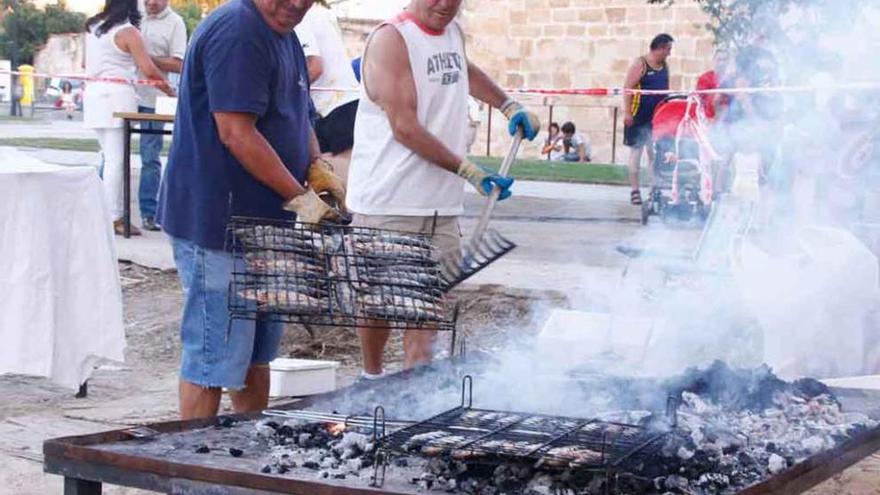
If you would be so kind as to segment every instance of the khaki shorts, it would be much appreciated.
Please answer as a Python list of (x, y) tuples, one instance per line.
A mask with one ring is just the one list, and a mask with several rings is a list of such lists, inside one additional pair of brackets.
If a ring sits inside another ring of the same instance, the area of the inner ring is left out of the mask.
[(351, 225), (355, 227), (363, 227), (424, 234), (433, 234), (432, 241), (437, 250), (437, 256), (442, 257), (449, 253), (456, 252), (460, 249), (461, 233), (457, 216), (395, 216), (354, 214)]

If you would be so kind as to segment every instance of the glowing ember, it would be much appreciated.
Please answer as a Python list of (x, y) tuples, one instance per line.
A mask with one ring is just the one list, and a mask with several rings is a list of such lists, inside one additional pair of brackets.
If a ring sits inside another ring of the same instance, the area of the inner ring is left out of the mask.
[(347, 428), (344, 423), (325, 423), (324, 425), (326, 429), (332, 436), (336, 437), (340, 436), (344, 433)]

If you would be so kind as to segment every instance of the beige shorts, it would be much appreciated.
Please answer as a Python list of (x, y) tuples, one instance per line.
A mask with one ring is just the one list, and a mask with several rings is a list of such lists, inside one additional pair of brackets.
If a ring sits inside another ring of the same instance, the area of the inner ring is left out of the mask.
[(355, 227), (363, 227), (424, 234), (433, 234), (432, 241), (437, 250), (437, 256), (442, 257), (451, 252), (456, 252), (460, 249), (461, 233), (457, 216), (395, 216), (354, 214), (351, 225)]

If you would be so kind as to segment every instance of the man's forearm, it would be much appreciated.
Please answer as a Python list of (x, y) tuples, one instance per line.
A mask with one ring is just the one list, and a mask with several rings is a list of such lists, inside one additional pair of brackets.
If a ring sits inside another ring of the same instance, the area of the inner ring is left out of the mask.
[(623, 106), (624, 116), (632, 116), (633, 98), (633, 94), (629, 93), (625, 93), (623, 97)]
[(250, 131), (240, 133), (225, 140), (226, 146), (247, 171), (259, 181), (269, 187), (287, 201), (304, 192), (304, 188), (284, 165), (279, 157), (262, 135), (255, 128)]
[(470, 91), (470, 95), (477, 99), (486, 103), (495, 108), (500, 108), (508, 98), (507, 94), (484, 72), (474, 64), (468, 61), (468, 74)]
[(310, 128), (309, 133), (310, 162), (312, 162), (321, 156), (321, 151), (319, 143), (313, 128)]
[(178, 58), (174, 57), (157, 57), (153, 56), (155, 57), (151, 57), (155, 65), (161, 70), (165, 72), (169, 72), (180, 73), (182, 70), (182, 60)]

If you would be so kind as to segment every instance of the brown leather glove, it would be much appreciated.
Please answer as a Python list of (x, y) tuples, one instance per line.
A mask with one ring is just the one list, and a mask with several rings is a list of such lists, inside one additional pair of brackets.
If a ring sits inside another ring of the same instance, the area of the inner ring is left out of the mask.
[(347, 213), (345, 198), (346, 191), (345, 186), (342, 180), (335, 172), (331, 163), (324, 159), (319, 157), (312, 162), (309, 168), (307, 176), (307, 185), (320, 196), (324, 193), (329, 193), (335, 201), (337, 208), (343, 213)]

